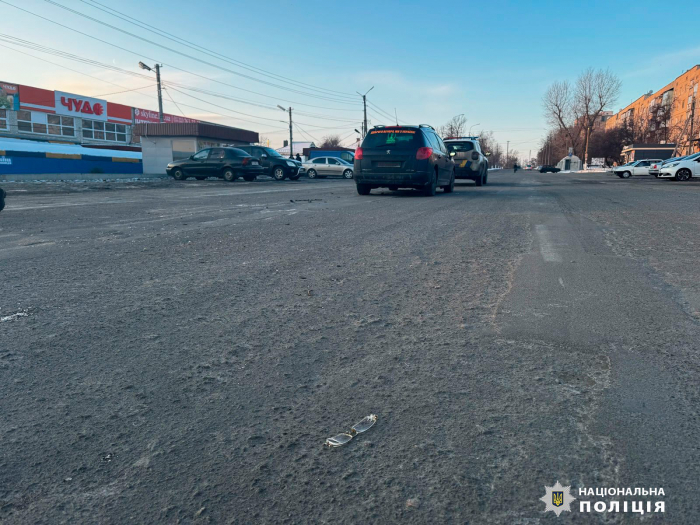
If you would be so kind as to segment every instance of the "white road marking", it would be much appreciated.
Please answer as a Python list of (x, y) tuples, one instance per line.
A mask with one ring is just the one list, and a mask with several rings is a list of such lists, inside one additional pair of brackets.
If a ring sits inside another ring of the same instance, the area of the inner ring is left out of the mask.
[(565, 287), (563, 279), (560, 277), (558, 280), (561, 286), (564, 287)]
[(545, 225), (536, 225), (536, 233), (538, 237), (540, 251), (544, 261), (549, 262), (562, 263), (562, 256), (557, 252), (551, 239), (551, 235), (548, 229)]

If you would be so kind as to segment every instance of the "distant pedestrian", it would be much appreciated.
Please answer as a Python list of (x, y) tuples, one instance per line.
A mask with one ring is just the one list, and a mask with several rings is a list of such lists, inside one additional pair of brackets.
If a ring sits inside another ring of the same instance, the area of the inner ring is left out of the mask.
[(299, 153), (297, 153), (295, 159), (296, 157), (296, 160), (300, 162), (302, 161), (301, 157)]

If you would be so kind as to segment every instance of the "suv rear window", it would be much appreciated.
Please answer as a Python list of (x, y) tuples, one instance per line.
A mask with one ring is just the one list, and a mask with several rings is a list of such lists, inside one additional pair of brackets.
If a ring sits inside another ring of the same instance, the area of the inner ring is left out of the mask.
[(362, 148), (384, 148), (382, 147), (401, 149), (408, 149), (421, 147), (422, 143), (418, 137), (420, 135), (417, 129), (407, 128), (383, 128), (371, 130), (365, 138), (362, 144)]
[(471, 142), (445, 142), (448, 152), (466, 152), (474, 150), (474, 144)]

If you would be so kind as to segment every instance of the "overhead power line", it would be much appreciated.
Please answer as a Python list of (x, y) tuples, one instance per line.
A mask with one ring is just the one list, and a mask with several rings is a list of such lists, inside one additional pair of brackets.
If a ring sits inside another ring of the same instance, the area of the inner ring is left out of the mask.
[[(5, 0), (0, 0), (0, 2), (21, 11), (46, 21), (92, 39), (129, 53), (133, 55), (150, 61), (159, 62), (171, 68), (209, 81), (228, 86), (229, 87), (269, 98), (274, 98), (274, 97), (249, 90), (193, 72), (178, 67), (155, 59), (105, 40), (58, 22), (32, 12), (28, 10), (17, 6)], [(326, 100), (331, 100), (343, 104), (353, 105), (353, 102), (346, 102), (319, 96), (301, 93), (305, 95)]]
[[(63, 5), (53, 0), (44, 0), (45, 2), (92, 21), (142, 41), (187, 58), (247, 79), (280, 89), (301, 94), (307, 96), (340, 102), (352, 100), (350, 96), (343, 95), (315, 94), (308, 91), (303, 91), (264, 80), (230, 69), (177, 50), (123, 29), (88, 15), (82, 12)], [(312, 89), (318, 93), (319, 89)]]
[(298, 81), (285, 76), (276, 74), (266, 70), (229, 57), (218, 52), (182, 38), (173, 38), (169, 33), (154, 26), (137, 20), (125, 13), (119, 11), (95, 0), (80, 0), (85, 4), (141, 28), (184, 46), (235, 65), (253, 72), (275, 79), (280, 80), (332, 94), (346, 95), (353, 96), (351, 93), (333, 90)]
[(168, 97), (171, 101), (177, 108), (183, 116), (183, 117), (188, 118), (184, 113), (178, 104), (174, 100), (167, 88), (168, 87), (163, 86), (163, 89), (166, 93)]
[[(15, 52), (68, 70), (117, 87), (123, 88), (127, 91), (131, 91), (124, 86), (68, 67), (55, 62), (49, 61), (26, 52), (20, 51), (11, 47), (0, 44), (0, 46)], [(263, 123), (241, 118), (237, 116), (220, 113), (212, 110), (186, 104), (180, 103), (180, 105), (226, 118), (233, 118), (239, 121), (252, 123), (255, 124), (261, 124)], [(147, 95), (143, 93), (136, 93), (152, 100), (157, 100), (155, 96)], [(96, 97), (102, 95), (91, 95)], [(276, 128), (283, 130), (286, 128)]]
[[(125, 89), (121, 91), (117, 91), (115, 92), (92, 95), (92, 97), (101, 97), (113, 95), (122, 93), (138, 91), (149, 88), (153, 88), (157, 84), (151, 84), (149, 85), (131, 89)], [(97, 77), (92, 77), (95, 78)]]

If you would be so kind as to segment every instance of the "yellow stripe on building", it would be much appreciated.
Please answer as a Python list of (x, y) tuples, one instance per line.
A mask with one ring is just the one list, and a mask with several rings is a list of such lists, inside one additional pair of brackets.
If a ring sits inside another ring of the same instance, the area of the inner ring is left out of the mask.
[(112, 157), (112, 162), (119, 162), (134, 163), (138, 163), (142, 160), (141, 159), (135, 158), (128, 158)]
[(1, 156), (5, 156), (6, 154), (6, 152), (2, 150), (0, 150), (0, 154)]
[(45, 154), (46, 158), (64, 159), (68, 159), (81, 160), (82, 156), (83, 155), (77, 154), (68, 154), (56, 153), (46, 152)]

